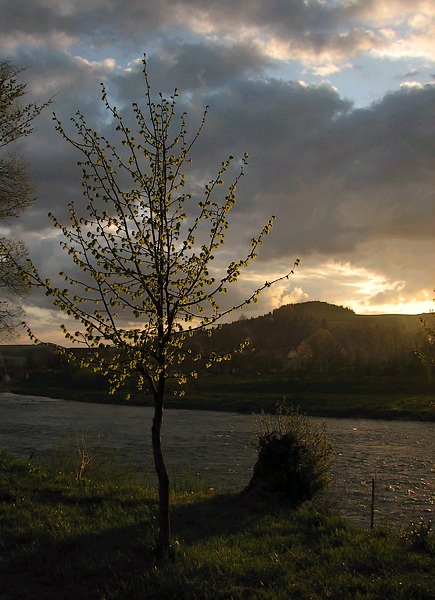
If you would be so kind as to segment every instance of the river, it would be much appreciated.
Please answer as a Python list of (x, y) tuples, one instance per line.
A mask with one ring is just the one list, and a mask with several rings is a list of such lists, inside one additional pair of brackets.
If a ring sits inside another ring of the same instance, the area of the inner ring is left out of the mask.
[[(399, 527), (421, 517), (428, 519), (433, 517), (435, 510), (435, 423), (355, 419), (324, 419), (329, 437), (336, 447), (336, 482), (333, 495), (342, 514), (362, 526), (370, 526), (371, 482), (375, 478), (375, 524), (386, 524)], [(32, 455), (43, 455), (53, 451), (57, 444), (72, 434), (84, 432), (92, 438), (99, 438), (105, 446), (116, 448), (133, 456), (141, 466), (149, 468), (152, 463), (150, 432), (153, 409), (145, 407), (92, 404), (5, 393), (0, 393), (0, 449), (26, 460)], [(226, 491), (236, 491), (248, 483), (257, 456), (252, 444), (252, 416), (232, 413), (174, 409), (165, 412), (163, 436), (166, 457), (169, 466), (179, 472), (188, 467), (191, 473), (207, 474), (208, 485)]]

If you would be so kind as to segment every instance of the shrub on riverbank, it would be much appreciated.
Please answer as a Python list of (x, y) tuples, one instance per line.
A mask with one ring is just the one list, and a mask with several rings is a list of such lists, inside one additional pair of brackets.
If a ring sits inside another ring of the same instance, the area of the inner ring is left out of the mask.
[(351, 527), (339, 518), (304, 506), (296, 511), (282, 508), (270, 515), (258, 508), (251, 510), (234, 496), (183, 492), (173, 494), (174, 535), (177, 540), (174, 561), (159, 559), (152, 550), (155, 539), (156, 494), (153, 488), (137, 484), (130, 474), (127, 480), (93, 477), (79, 480), (74, 476), (56, 473), (47, 467), (16, 461), (0, 452), (0, 599), (23, 598), (108, 600), (179, 599), (238, 599), (245, 598), (266, 600), (339, 598), (428, 600), (435, 597), (435, 561), (433, 540), (421, 551), (406, 537), (382, 529), (364, 530)]
[(282, 401), (277, 404), (275, 415), (270, 415), (263, 412), (254, 418), (254, 444), (257, 448), (258, 458), (254, 468), (252, 480), (241, 494), (255, 500), (267, 496), (273, 496), (292, 507), (298, 507), (306, 501), (325, 494), (332, 481), (332, 468), (334, 461), (334, 447), (327, 435), (325, 425), (315, 423), (297, 409), (288, 406)]

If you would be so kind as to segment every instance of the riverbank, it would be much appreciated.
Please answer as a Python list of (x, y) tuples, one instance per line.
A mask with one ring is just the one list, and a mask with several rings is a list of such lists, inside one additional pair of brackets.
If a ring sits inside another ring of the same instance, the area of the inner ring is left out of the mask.
[[(394, 378), (377, 378), (354, 381), (300, 381), (260, 377), (247, 379), (233, 376), (212, 376), (199, 378), (185, 386), (185, 396), (181, 397), (168, 394), (166, 402), (166, 408), (176, 408), (224, 411), (249, 414), (263, 411), (274, 412), (277, 403), (284, 399), (288, 405), (300, 406), (301, 411), (311, 416), (343, 418), (357, 418), (435, 421), (435, 388), (431, 382)], [(125, 392), (109, 395), (108, 390), (90, 389), (73, 381), (66, 383), (50, 378), (42, 380), (25, 381), (9, 387), (13, 392), (88, 402), (125, 404)], [(151, 395), (145, 393), (139, 396), (133, 390), (130, 403), (145, 406), (153, 406)]]
[(330, 513), (306, 507), (296, 511), (280, 508), (270, 513), (270, 507), (251, 507), (235, 495), (217, 495), (205, 488), (192, 493), (188, 485), (171, 496), (175, 559), (161, 561), (152, 550), (155, 538), (156, 494), (153, 488), (140, 483), (132, 472), (111, 460), (109, 469), (88, 474), (79, 481), (55, 464), (44, 466), (14, 460), (0, 453), (0, 572), (0, 599), (23, 598), (108, 600), (197, 599), (235, 599), (250, 598), (259, 600), (345, 598), (397, 600), (429, 600), (435, 597), (435, 556), (433, 538), (417, 527), (394, 532), (383, 528), (357, 529)]

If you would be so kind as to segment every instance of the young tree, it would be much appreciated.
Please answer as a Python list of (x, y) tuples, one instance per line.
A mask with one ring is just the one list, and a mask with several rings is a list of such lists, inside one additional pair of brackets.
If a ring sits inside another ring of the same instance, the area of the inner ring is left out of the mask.
[[(76, 139), (70, 137), (55, 116), (56, 128), (65, 139), (85, 156), (81, 163), (83, 193), (86, 200), (86, 216), (79, 215), (74, 202), (69, 205), (71, 221), (65, 226), (50, 214), (54, 224), (63, 234), (62, 246), (82, 272), (82, 276), (60, 272), (66, 284), (64, 289), (41, 277), (31, 262), (27, 271), (27, 281), (43, 287), (56, 306), (81, 324), (77, 332), (62, 324), (65, 340), (93, 349), (89, 359), (80, 362), (107, 375), (113, 391), (135, 375), (139, 391), (147, 385), (153, 396), (152, 448), (159, 487), (159, 547), (164, 551), (170, 547), (169, 479), (162, 448), (162, 421), (168, 378), (173, 377), (181, 385), (190, 377), (198, 376), (190, 366), (205, 357), (193, 355), (185, 341), (199, 329), (208, 329), (234, 310), (256, 301), (262, 289), (289, 276), (293, 271), (264, 284), (236, 306), (222, 308), (219, 299), (226, 293), (228, 286), (237, 282), (242, 269), (255, 258), (257, 249), (271, 228), (273, 219), (268, 221), (243, 258), (231, 262), (222, 274), (212, 274), (210, 267), (214, 257), (224, 243), (229, 214), (236, 201), (236, 187), (247, 161), (246, 154), (232, 184), (222, 193), (223, 178), (233, 161), (233, 157), (222, 163), (216, 176), (205, 186), (204, 193), (195, 200), (188, 191), (183, 167), (190, 163), (190, 152), (203, 128), (207, 110), (195, 135), (188, 137), (184, 113), (176, 120), (176, 93), (167, 100), (160, 95), (157, 103), (152, 101), (145, 59), (143, 65), (146, 103), (144, 110), (133, 102), (135, 134), (108, 99), (106, 91), (102, 85), (102, 100), (114, 123), (113, 142), (88, 126), (83, 115), (78, 112), (74, 120)], [(204, 358), (207, 367), (215, 361), (229, 360), (230, 356), (214, 353)], [(190, 352), (189, 369), (183, 369), (183, 361)], [(112, 346), (110, 361), (103, 344)]]
[[(0, 62), (0, 149), (5, 148), (17, 140), (30, 134), (33, 130), (32, 121), (50, 102), (40, 105), (31, 102), (22, 107), (20, 100), (26, 95), (26, 83), (20, 83), (18, 79), (23, 69), (15, 66), (8, 61), (4, 60)], [(4, 237), (0, 237), (0, 289), (4, 297), (0, 302), (0, 336), (7, 336), (13, 332), (17, 321), (22, 312), (20, 307), (16, 305), (16, 299), (28, 290), (20, 279), (16, 263), (23, 265), (27, 255), (27, 250), (23, 242), (19, 240), (10, 240)], [(13, 153), (8, 153), (0, 156), (0, 220), (18, 217), (21, 212), (32, 203), (34, 192), (28, 163), (23, 157)]]

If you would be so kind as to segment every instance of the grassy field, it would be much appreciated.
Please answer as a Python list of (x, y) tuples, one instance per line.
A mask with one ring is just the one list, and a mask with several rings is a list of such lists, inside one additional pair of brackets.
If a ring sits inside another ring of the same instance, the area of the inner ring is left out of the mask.
[[(273, 412), (277, 403), (285, 399), (287, 403), (299, 406), (304, 413), (313, 416), (336, 417), (355, 417), (435, 421), (435, 385), (427, 381), (392, 378), (387, 377), (350, 381), (299, 381), (261, 377), (247, 379), (233, 376), (212, 376), (199, 378), (185, 386), (185, 397), (167, 395), (166, 407), (238, 412), (247, 413), (266, 411)], [(123, 395), (109, 396), (108, 392), (86, 389), (86, 386), (75, 386), (73, 382), (67, 386), (46, 380), (31, 382), (15, 386), (17, 393), (27, 393), (88, 402), (123, 402)], [(132, 393), (131, 403), (152, 405), (152, 398), (148, 395), (137, 397)]]
[(191, 493), (188, 480), (172, 494), (174, 558), (161, 558), (153, 550), (156, 533), (156, 492), (127, 467), (112, 459), (94, 470), (78, 472), (59, 456), (46, 466), (16, 461), (0, 452), (0, 599), (5, 600), (122, 600), (161, 600), (316, 599), (431, 600), (435, 597), (435, 546), (433, 536), (422, 526), (395, 531), (385, 529), (363, 530), (352, 527), (336, 516), (312, 505), (293, 511), (275, 506), (251, 506), (238, 495), (219, 495), (204, 488)]

